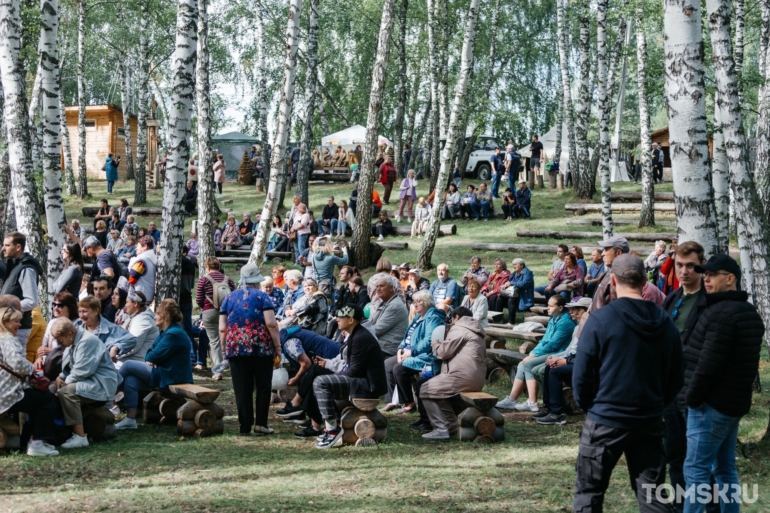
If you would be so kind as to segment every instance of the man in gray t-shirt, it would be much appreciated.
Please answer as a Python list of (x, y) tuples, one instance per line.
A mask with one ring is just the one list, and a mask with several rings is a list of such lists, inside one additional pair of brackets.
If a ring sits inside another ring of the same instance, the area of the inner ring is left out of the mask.
[[(564, 244), (558, 245), (556, 256), (557, 254), (557, 259), (552, 264), (548, 275), (548, 279), (549, 283), (553, 280), (557, 272), (565, 265), (564, 260), (569, 251), (569, 247)], [(547, 285), (542, 285), (535, 288), (535, 292), (545, 295)]]

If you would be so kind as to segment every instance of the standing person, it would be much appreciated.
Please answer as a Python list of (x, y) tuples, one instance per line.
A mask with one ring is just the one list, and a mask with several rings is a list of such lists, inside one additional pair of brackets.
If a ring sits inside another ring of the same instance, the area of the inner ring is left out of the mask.
[(111, 195), (112, 193), (114, 183), (118, 181), (118, 167), (122, 158), (118, 156), (113, 160), (113, 154), (109, 153), (104, 164), (103, 169), (105, 172), (107, 183), (107, 194)]
[(605, 271), (605, 267), (602, 255), (602, 251), (598, 249), (594, 249), (591, 256), (592, 260), (592, 263), (588, 269), (585, 281), (585, 296), (589, 297), (593, 297), (594, 294), (599, 282), (603, 279)]
[(181, 277), (181, 281), (179, 301), (179, 307), (183, 317), (183, 326), (190, 339), (193, 340), (192, 321), (193, 301), (192, 294), (192, 290), (195, 286), (195, 274), (197, 267), (188, 256), (190, 251), (187, 246), (182, 247)]
[(6, 259), (6, 274), (0, 294), (16, 296), (20, 301), (22, 315), (20, 327), (16, 335), (22, 347), (26, 347), (32, 328), (32, 310), (39, 306), (38, 285), (41, 276), (45, 277), (46, 275), (39, 262), (30, 254), (25, 252), (26, 238), (24, 234), (15, 231), (5, 235), (2, 248), (3, 254)]
[(574, 363), (572, 385), (575, 402), (588, 413), (581, 432), (573, 510), (577, 512), (600, 511), (612, 472), (620, 457), (625, 454), (632, 485), (641, 512), (668, 511), (670, 507), (661, 503), (658, 494), (650, 494), (649, 489), (665, 483), (665, 458), (662, 440), (665, 433), (662, 420), (663, 410), (675, 397), (683, 382), (682, 353), (678, 330), (668, 314), (660, 307), (642, 298), (642, 288), (646, 280), (643, 262), (635, 255), (619, 255), (613, 262), (610, 279), (618, 298), (590, 315), (581, 334)]
[[(210, 355), (212, 363), (212, 369), (223, 362), (223, 350), (221, 340), (219, 336), (219, 310), (222, 303), (229, 292), (235, 290), (235, 283), (221, 271), (221, 263), (216, 257), (209, 257), (206, 261), (206, 274), (200, 277), (197, 285), (196, 296), (196, 302), (201, 311), (203, 325), (209, 339)], [(215, 381), (222, 380), (222, 373), (218, 372), (212, 376)]]
[(405, 143), (403, 147), (404, 147), (403, 156), (403, 162), (402, 177), (406, 177), (408, 174), (412, 151), (409, 144)]
[(541, 163), (543, 159), (543, 144), (539, 140), (539, 136), (536, 134), (532, 134), (532, 142), (530, 146), (531, 157), (530, 158), (530, 168), (532, 173), (534, 177), (541, 176)]
[(213, 166), (214, 176), (214, 183), (218, 191), (217, 198), (221, 198), (223, 196), (222, 191), (223, 184), (225, 177), (226, 171), (226, 167), (223, 156), (222, 154), (217, 154), (216, 159)]
[(663, 170), (664, 155), (662, 149), (658, 143), (653, 143), (652, 157), (653, 175), (653, 182), (655, 183), (662, 182)]
[(505, 168), (502, 163), (501, 155), (501, 151), (499, 147), (495, 147), (494, 154), (490, 157), (490, 161), (492, 173), (492, 179), (491, 190), (493, 198), (500, 198), (499, 193), (499, 188), (502, 176), (504, 174)]
[[(342, 238), (346, 237), (346, 231), (349, 223), (349, 219), (351, 212), (348, 206), (348, 204), (345, 200), (341, 200), (340, 205), (338, 211), (338, 220), (336, 234), (337, 238)], [(350, 223), (352, 228), (352, 223)]]
[(413, 205), (417, 198), (417, 194), (416, 190), (418, 183), (416, 179), (414, 170), (410, 169), (406, 174), (400, 185), (400, 203), (398, 212), (396, 216), (396, 222), (400, 224), (404, 211), (404, 207), (408, 205), (407, 216), (408, 222), (412, 222)]
[(307, 212), (307, 208), (305, 204), (301, 203), (297, 206), (297, 211), (292, 217), (292, 222), (291, 231), (295, 235), (294, 248), (296, 263), (300, 264), (299, 259), (303, 254), (307, 246), (307, 242), (310, 234), (310, 226), (311, 218)]
[(194, 190), (197, 190), (197, 186), (199, 177), (199, 169), (196, 163), (195, 156), (189, 161), (187, 176), (187, 180), (192, 183)]
[(197, 208), (197, 191), (192, 182), (188, 180), (186, 183), (185, 202), (185, 211), (187, 216), (191, 216)]
[[(684, 350), (685, 382), (682, 392), (687, 408), (687, 450), (684, 465), (684, 476), (688, 489), (710, 488), (711, 476), (722, 489), (727, 487), (729, 499), (720, 501), (724, 512), (740, 511), (740, 500), (733, 491), (740, 486), (736, 463), (736, 447), (740, 419), (751, 410), (753, 383), (757, 375), (764, 328), (763, 322), (754, 305), (748, 302), (748, 293), (738, 290), (741, 277), (741, 268), (735, 260), (724, 254), (715, 254), (705, 264), (695, 266), (694, 271), (703, 274), (707, 306), (698, 320)], [(684, 513), (701, 513), (706, 506), (698, 501), (701, 492), (697, 491), (684, 504)], [(677, 266), (682, 264), (677, 256)]]
[(58, 278), (54, 281), (52, 290), (48, 291), (54, 295), (65, 291), (70, 293), (74, 297), (78, 296), (84, 273), (84, 265), (80, 245), (73, 242), (65, 244), (62, 248), (61, 253), (64, 260), (65, 266)]
[(104, 247), (96, 237), (90, 236), (85, 241), (83, 248), (86, 254), (93, 262), (90, 274), (90, 279), (93, 280), (102, 274), (107, 275), (110, 279), (115, 280), (121, 275), (121, 268), (116, 256), (104, 248)]
[(148, 304), (154, 300), (156, 272), (157, 268), (157, 258), (154, 249), (154, 242), (151, 236), (147, 235), (137, 241), (136, 256), (131, 259), (129, 263), (129, 282), (137, 291), (141, 291), (144, 295)]
[[(230, 363), (231, 372), (240, 428), (239, 434), (247, 435), (253, 430), (256, 435), (270, 435), (275, 431), (267, 425), (271, 394), (273, 368), (279, 364), (281, 348), (273, 300), (258, 288), (258, 284), (264, 280), (255, 264), (246, 264), (241, 269), (240, 288), (227, 295), (219, 309), (219, 336), (225, 345), (225, 356)], [(251, 407), (256, 386), (255, 408)]]
[(518, 178), (519, 180), (521, 169), (521, 155), (516, 150), (515, 146), (511, 143), (509, 143), (506, 148), (505, 168), (508, 178), (508, 184), (512, 191), (516, 189), (515, 185)]
[(383, 184), (384, 192), (382, 200), (385, 205), (388, 205), (393, 186), (397, 178), (396, 170), (392, 162), (392, 158), (390, 156), (386, 156), (384, 161), (379, 168), (380, 174), (380, 182)]
[(324, 207), (322, 213), (321, 228), (326, 235), (332, 235), (336, 233), (339, 220), (339, 206), (334, 201), (334, 197), (330, 196), (327, 201), (327, 203)]

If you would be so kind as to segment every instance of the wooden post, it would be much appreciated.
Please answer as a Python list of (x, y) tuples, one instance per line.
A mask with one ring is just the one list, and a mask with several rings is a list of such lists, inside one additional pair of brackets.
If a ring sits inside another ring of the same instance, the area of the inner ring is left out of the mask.
[(553, 171), (554, 172), (549, 172), (549, 188), (551, 189), (555, 189), (557, 185), (557, 175), (560, 175), (560, 173)]
[(557, 173), (557, 190), (561, 191), (564, 190), (564, 177), (561, 173)]

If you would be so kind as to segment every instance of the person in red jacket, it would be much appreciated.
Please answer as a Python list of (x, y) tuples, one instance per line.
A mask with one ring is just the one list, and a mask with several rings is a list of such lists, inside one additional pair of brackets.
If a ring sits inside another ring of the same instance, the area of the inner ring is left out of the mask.
[(671, 251), (667, 260), (662, 265), (659, 272), (661, 278), (659, 285), (663, 293), (667, 295), (670, 293), (679, 289), (680, 284), (675, 271), (675, 254), (677, 247), (677, 242), (675, 238), (671, 245)]
[(379, 171), (380, 173), (379, 182), (383, 184), (384, 190), (383, 199), (383, 203), (388, 205), (392, 189), (397, 177), (396, 171), (390, 156), (386, 156), (385, 161), (381, 165)]

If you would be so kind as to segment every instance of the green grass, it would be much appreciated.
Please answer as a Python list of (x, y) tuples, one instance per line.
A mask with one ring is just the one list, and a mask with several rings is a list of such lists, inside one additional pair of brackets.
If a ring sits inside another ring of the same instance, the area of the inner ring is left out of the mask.
[[(570, 417), (567, 426), (541, 427), (528, 420), (528, 414), (506, 414), (506, 442), (489, 447), (455, 441), (443, 443), (427, 442), (407, 427), (414, 418), (389, 413), (388, 439), (376, 448), (317, 451), (311, 442), (293, 438), (294, 425), (281, 423), (271, 411), (270, 424), (277, 432), (268, 438), (238, 437), (236, 411), (229, 378), (218, 383), (196, 376), (197, 383), (223, 390), (219, 402), (225, 409), (226, 435), (200, 440), (180, 440), (173, 427), (141, 426), (137, 432), (119, 432), (116, 439), (53, 458), (29, 458), (20, 454), (0, 458), (0, 511), (45, 511), (68, 512), (94, 511), (233, 512), (247, 511), (286, 512), (378, 512), (382, 511), (425, 512), (569, 512), (575, 476), (574, 466), (583, 416)], [(535, 190), (532, 222), (460, 223), (457, 236), (440, 238), (432, 262), (448, 262), (453, 270), (465, 269), (472, 254), (470, 242), (520, 242), (515, 235), (516, 228), (565, 229), (563, 203), (573, 200), (570, 193)], [(743, 483), (759, 483), (760, 501), (744, 507), (744, 511), (770, 512), (770, 498), (764, 490), (770, 485), (770, 449), (760, 442), (769, 418), (770, 363), (764, 355), (760, 371), (765, 388), (753, 397), (753, 410), (741, 421), (738, 466)], [(638, 511), (623, 459), (613, 474), (605, 511), (618, 512)], [(225, 184), (225, 198), (234, 198), (233, 209), (239, 214), (261, 208), (263, 196), (255, 194), (251, 188)], [(322, 186), (311, 186), (311, 207), (319, 212), (330, 192), (340, 199), (349, 196), (350, 185)], [(528, 254), (524, 256), (542, 284), (552, 255)], [(410, 250), (385, 252), (394, 262), (415, 261), (420, 242), (406, 237)], [(505, 377), (485, 390), (500, 397), (509, 391), (510, 381)], [(67, 200), (67, 218), (80, 217), (83, 204)], [(113, 198), (132, 197), (131, 184), (119, 183)], [(150, 206), (160, 206), (160, 194), (156, 190), (149, 194)], [(613, 190), (639, 190), (631, 184), (615, 184)], [(486, 266), (499, 254), (481, 253)], [(99, 183), (90, 183), (91, 191), (100, 189)], [(139, 218), (139, 224), (146, 227), (148, 218)], [(99, 195), (87, 205), (98, 204)], [(660, 189), (670, 191), (670, 183)]]

